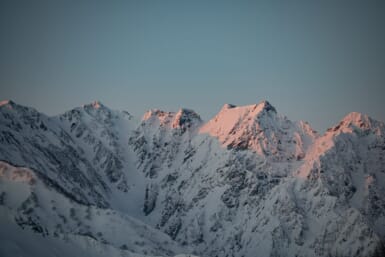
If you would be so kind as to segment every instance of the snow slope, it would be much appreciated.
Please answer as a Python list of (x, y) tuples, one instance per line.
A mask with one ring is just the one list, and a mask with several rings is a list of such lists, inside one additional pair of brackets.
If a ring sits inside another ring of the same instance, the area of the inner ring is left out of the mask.
[(176, 251), (180, 253), (182, 249), (166, 235), (123, 213), (109, 209), (101, 209), (95, 206), (76, 203), (40, 180), (32, 170), (13, 166), (4, 162), (0, 162), (0, 180), (1, 190), (0, 213), (2, 228), (0, 235), (1, 245), (0, 250), (1, 256), (117, 256), (170, 256)]

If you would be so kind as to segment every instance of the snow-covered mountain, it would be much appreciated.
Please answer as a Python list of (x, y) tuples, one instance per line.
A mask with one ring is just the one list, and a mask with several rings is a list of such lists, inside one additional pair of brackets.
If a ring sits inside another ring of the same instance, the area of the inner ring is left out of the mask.
[(307, 122), (294, 122), (283, 116), (267, 101), (252, 105), (239, 107), (226, 104), (214, 118), (205, 123), (193, 110), (182, 109), (175, 113), (158, 110), (149, 110), (140, 121), (123, 111), (113, 111), (99, 102), (94, 102), (53, 117), (49, 117), (31, 108), (21, 106), (11, 101), (2, 101), (0, 107), (0, 222), (4, 228), (0, 233), (0, 256), (173, 256), (179, 254), (206, 256), (378, 256), (384, 255), (385, 224), (385, 124), (362, 114), (352, 112), (323, 135), (318, 135)]

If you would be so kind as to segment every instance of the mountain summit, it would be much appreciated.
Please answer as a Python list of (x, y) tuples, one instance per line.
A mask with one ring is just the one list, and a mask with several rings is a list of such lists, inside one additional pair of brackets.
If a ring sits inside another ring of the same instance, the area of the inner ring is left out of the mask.
[(302, 158), (309, 144), (316, 138), (316, 134), (306, 122), (292, 122), (285, 117), (278, 115), (276, 109), (267, 101), (263, 101), (258, 104), (238, 107), (231, 105), (225, 105), (215, 117), (203, 126), (200, 130), (201, 133), (207, 133), (216, 138), (226, 147), (238, 149), (250, 149), (263, 156), (274, 156), (278, 159), (297, 158)]

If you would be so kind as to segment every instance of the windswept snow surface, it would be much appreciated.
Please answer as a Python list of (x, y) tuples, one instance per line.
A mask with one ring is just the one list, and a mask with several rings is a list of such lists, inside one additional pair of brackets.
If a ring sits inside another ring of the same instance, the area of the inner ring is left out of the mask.
[(10, 101), (1, 101), (0, 109), (0, 256), (236, 256), (380, 256), (384, 254), (385, 227), (385, 124), (360, 113), (351, 113), (321, 136), (304, 121), (293, 122), (281, 114), (267, 101), (247, 106), (237, 106), (226, 104), (214, 118), (205, 123), (194, 110), (182, 109), (175, 113), (151, 109), (139, 120), (124, 111), (115, 111), (96, 101), (51, 118), (31, 108), (22, 106)]

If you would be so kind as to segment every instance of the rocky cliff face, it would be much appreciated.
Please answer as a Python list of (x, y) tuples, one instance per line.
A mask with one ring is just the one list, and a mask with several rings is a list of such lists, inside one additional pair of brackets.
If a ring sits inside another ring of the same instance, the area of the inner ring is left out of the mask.
[[(385, 236), (385, 202), (382, 197), (385, 192), (385, 125), (362, 114), (352, 113), (323, 135), (319, 135), (305, 122), (293, 122), (278, 113), (270, 103), (264, 101), (259, 104), (244, 106), (225, 105), (213, 119), (204, 123), (193, 110), (182, 109), (175, 113), (156, 110), (148, 111), (139, 122), (126, 112), (113, 111), (99, 102), (95, 102), (54, 117), (49, 117), (34, 110), (11, 102), (3, 102), (0, 107), (0, 156), (2, 168), (0, 174), (0, 208), (13, 223), (12, 229), (24, 228), (33, 234), (81, 237), (88, 236), (96, 243), (106, 245), (103, 253), (171, 256), (178, 253), (191, 253), (203, 256), (255, 256), (257, 252), (262, 256), (374, 256), (382, 254)], [(26, 191), (26, 196), (16, 203), (12, 200), (18, 189)], [(123, 240), (138, 237), (142, 240), (135, 245)], [(20, 176), (29, 180), (17, 183), (9, 177)], [(11, 176), (7, 170), (21, 168), (28, 173), (13, 172)], [(74, 209), (75, 214), (68, 213), (60, 208)], [(89, 211), (94, 220), (83, 219)], [(71, 221), (64, 224), (60, 215)], [(63, 240), (60, 236), (54, 239), (59, 243)], [(59, 218), (43, 218), (55, 215)]]

